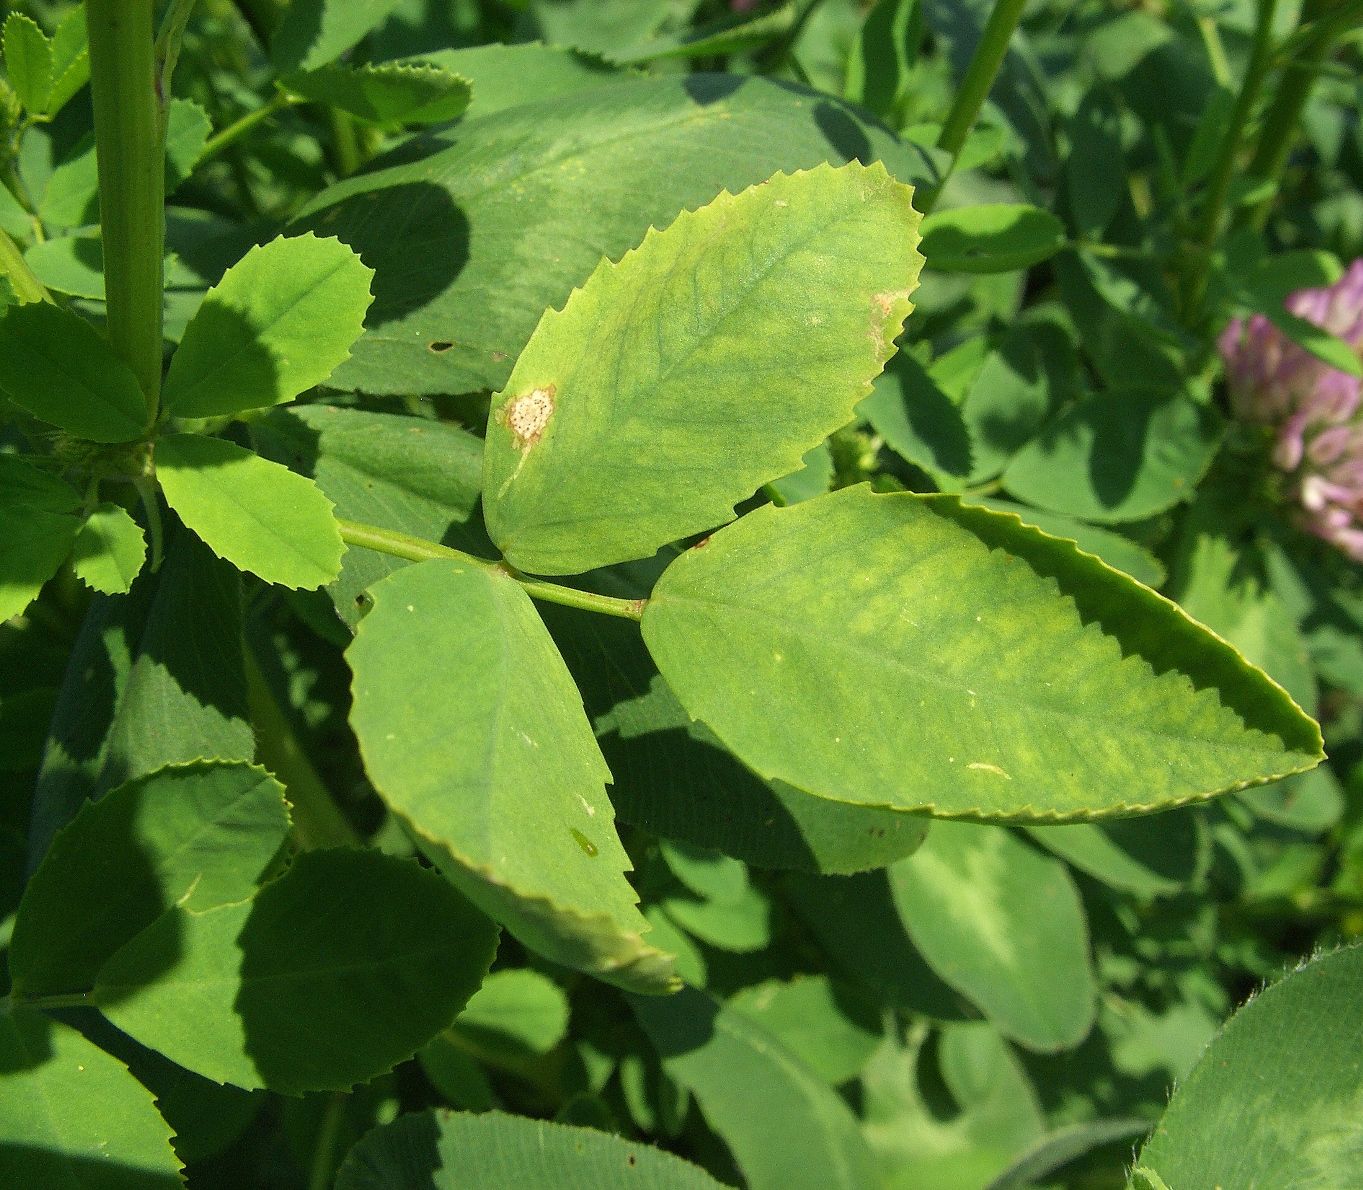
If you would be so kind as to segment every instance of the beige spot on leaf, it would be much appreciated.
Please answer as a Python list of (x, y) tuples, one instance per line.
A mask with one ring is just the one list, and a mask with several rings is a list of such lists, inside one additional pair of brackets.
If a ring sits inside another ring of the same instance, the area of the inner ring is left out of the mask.
[(503, 417), (504, 423), (512, 432), (520, 449), (525, 451), (539, 442), (555, 410), (555, 386), (549, 385), (517, 397), (506, 407)]
[(872, 301), (871, 323), (869, 333), (878, 357), (885, 355), (888, 342), (886, 332), (890, 331), (890, 339), (897, 333), (899, 319), (895, 319), (895, 305), (899, 302), (907, 302), (909, 290), (896, 290), (873, 294)]

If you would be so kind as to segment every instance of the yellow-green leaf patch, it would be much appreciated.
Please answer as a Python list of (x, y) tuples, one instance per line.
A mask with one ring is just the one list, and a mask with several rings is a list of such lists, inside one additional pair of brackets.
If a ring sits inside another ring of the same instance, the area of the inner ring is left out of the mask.
[(894, 349), (921, 266), (911, 188), (893, 180), (881, 165), (852, 164), (783, 175), (685, 214), (614, 264), (605, 260), (562, 310), (546, 313), (490, 410), (485, 458), (485, 509), (489, 532), (514, 565), (534, 573), (563, 574), (650, 555), (667, 542), (732, 520), (734, 505), (767, 482), (799, 470), (804, 453), (849, 419)]
[(863, 485), (785, 509), (763, 508), (684, 554), (664, 573), (643, 616), (644, 637), (665, 678), (684, 706), (760, 774), (835, 800), (980, 819), (1073, 820), (1154, 810), (1265, 782), (1313, 767), (1322, 758), (1319, 729), (1274, 682), (1172, 604), (1066, 543), (949, 496), (873, 495)]

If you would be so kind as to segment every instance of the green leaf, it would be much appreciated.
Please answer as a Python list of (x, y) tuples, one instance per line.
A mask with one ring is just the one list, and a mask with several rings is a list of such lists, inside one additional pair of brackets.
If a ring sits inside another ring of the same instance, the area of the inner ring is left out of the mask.
[(551, 44), (567, 45), (605, 54), (622, 45), (632, 44), (657, 34), (669, 21), (669, 0), (530, 0), (531, 15), (527, 23), (528, 28)]
[(432, 1111), (405, 1115), (369, 1134), (352, 1150), (337, 1175), (336, 1190), (403, 1190), (420, 1185), (435, 1190), (504, 1190), (512, 1185), (522, 1190), (719, 1190), (721, 1185), (701, 1169), (667, 1152), (590, 1129), (490, 1112), (478, 1115)]
[[(928, 821), (879, 807), (845, 805), (811, 797), (778, 782), (766, 783), (738, 761), (703, 724), (693, 721), (659, 674), (634, 624), (572, 609), (543, 604), (539, 609), (572, 671), (595, 727), (598, 742), (613, 774), (612, 800), (620, 818), (655, 835), (722, 852), (757, 867), (844, 874), (883, 866), (914, 851), (928, 826)], [(592, 575), (594, 588), (628, 599), (647, 595), (647, 585), (623, 581), (616, 571)]]
[(104, 302), (106, 296), (101, 247), (97, 235), (79, 234), (57, 236), (34, 244), (25, 251), (24, 259), (39, 280), (52, 292)]
[(0, 393), (27, 412), (76, 436), (99, 443), (118, 443), (137, 439), (147, 431), (150, 416), (134, 374), (88, 321), (48, 303), (34, 303), (10, 308), (0, 320)]
[(54, 115), (61, 110), (89, 79), (89, 61), (87, 32), (83, 6), (75, 6), (65, 12), (58, 23), (52, 39), (52, 61), (53, 83), (48, 97), (46, 114)]
[(496, 944), (496, 929), (438, 875), (411, 862), (368, 851), (316, 851), (300, 854), (286, 873), (250, 900), (199, 911), (181, 903), (117, 951), (101, 970), (92, 999), (119, 1029), (184, 1066), (219, 1082), (292, 1094), (323, 1089), (343, 1090), (378, 1075), (408, 1057), (450, 1023), (488, 969)]
[(922, 7), (917, 0), (878, 0), (867, 13), (847, 63), (846, 97), (863, 105), (894, 126), (897, 106), (908, 85), (923, 32)]
[(671, 984), (670, 958), (643, 940), (647, 924), (637, 910), (637, 896), (623, 875), (631, 866), (615, 831), (613, 811), (603, 786), (611, 777), (592, 736), (577, 689), (522, 587), (503, 575), (456, 562), (430, 561), (400, 570), (371, 589), (374, 604), (346, 655), (355, 674), (351, 718), (368, 774), (385, 802), (408, 826), (423, 849), (469, 897), (530, 947), (560, 962), (629, 988), (665, 991)]
[(489, 1054), (502, 1061), (547, 1054), (566, 1036), (569, 1020), (568, 996), (551, 979), (529, 968), (503, 970), (491, 973), (470, 999), (452, 1028), (473, 1049)]
[(274, 584), (307, 589), (323, 586), (337, 577), (344, 548), (329, 501), (312, 481), (224, 440), (184, 434), (161, 437), (156, 446), (157, 476), (167, 501), (185, 523), (221, 558)]
[[(392, 159), (324, 191), (298, 216), (301, 224), (349, 242), (375, 270), (375, 305), (353, 358), (332, 377), (333, 386), (405, 395), (499, 391), (547, 307), (559, 308), (603, 258), (617, 260), (653, 227), (666, 227), (683, 211), (708, 203), (722, 188), (736, 193), (781, 169), (790, 172), (828, 162), (884, 159), (891, 174), (906, 182), (926, 174), (920, 154), (841, 102), (789, 83), (724, 75), (692, 74), (673, 78), (632, 78), (469, 120), (418, 143), (414, 160)], [(532, 62), (517, 77), (518, 88), (535, 69)]]
[(1003, 475), (1003, 484), (1013, 496), (1050, 511), (1102, 522), (1141, 520), (1191, 498), (1220, 444), (1223, 422), (1213, 409), (1186, 396), (1135, 390), (1096, 395), (1071, 405), (1013, 458)]
[(1355, 377), (1363, 377), (1363, 360), (1354, 346), (1342, 338), (1307, 320), (1296, 316), (1279, 307), (1272, 307), (1263, 311), (1271, 323), (1286, 336), (1328, 365)]
[(922, 1033), (911, 1033), (907, 1046), (888, 1038), (862, 1073), (864, 1129), (868, 1141), (892, 1176), (889, 1184), (897, 1190), (931, 1187), (980, 1188), (1042, 1135), (1045, 1118), (1027, 1076), (1011, 1047), (989, 1023), (973, 1021), (949, 1025), (939, 1032), (937, 1046), (925, 1047)]
[(793, 1185), (862, 1190), (879, 1182), (874, 1161), (859, 1132), (857, 1121), (841, 1098), (776, 1037), (735, 1010), (717, 1004), (705, 994), (689, 988), (672, 997), (630, 1000), (636, 1016), (655, 1046), (667, 1075), (693, 1093), (710, 1126), (730, 1148), (747, 1185), (754, 1190), (786, 1190)]
[(168, 372), (163, 395), (167, 409), (181, 417), (222, 416), (287, 402), (326, 379), (344, 361), (363, 330), (364, 315), (372, 300), (369, 286), (374, 274), (349, 247), (334, 239), (305, 235), (279, 239), (251, 249), (209, 292), (185, 330)]
[(80, 496), (71, 486), (56, 476), (9, 455), (0, 454), (0, 623), (22, 612), (37, 598), (45, 583), (59, 570), (80, 530), (80, 521), (72, 515), (80, 506)]
[(1205, 829), (1193, 811), (1186, 811), (1141, 818), (1117, 819), (1101, 823), (1079, 823), (1060, 826), (1028, 827), (1027, 831), (1038, 843), (1107, 886), (1142, 897), (1169, 895), (1191, 883), (1207, 859), (1208, 841)]
[(946, 486), (953, 478), (965, 478), (973, 470), (974, 446), (960, 409), (934, 380), (930, 371), (914, 356), (901, 352), (890, 360), (885, 370), (874, 382), (872, 394), (860, 403), (858, 411), (883, 439), (890, 449)]
[(82, 501), (79, 493), (70, 485), (49, 471), (43, 470), (9, 454), (0, 454), (0, 509), (11, 510), (28, 509), (56, 514), (74, 513), (81, 507)]
[(1304, 639), (1295, 619), (1269, 584), (1264, 555), (1257, 542), (1228, 530), (1232, 516), (1241, 510), (1242, 491), (1228, 486), (1207, 493), (1186, 528), (1169, 594), (1192, 616), (1206, 625), (1240, 651), (1247, 660), (1273, 677), (1305, 710), (1314, 711), (1318, 700), (1317, 681)]
[[(321, 405), (307, 405), (275, 410), (251, 422), (252, 437), (263, 455), (312, 477), (335, 506), (337, 516), (441, 542), (478, 555), (496, 556), (475, 512), (481, 491), (482, 441), (458, 426), (430, 420)], [(345, 553), (339, 578), (328, 588), (341, 618), (353, 629), (367, 604), (366, 588), (408, 563), (377, 551), (354, 549)]]
[(784, 509), (762, 508), (686, 553), (667, 569), (643, 615), (644, 639), (677, 698), (758, 773), (832, 800), (983, 819), (1082, 819), (1172, 806), (1312, 768), (1320, 759), (1318, 728), (1272, 682), (1173, 605), (1063, 542), (944, 496), (874, 495), (860, 486)]
[[(41, 196), (37, 212), (44, 224), (67, 228), (88, 228), (96, 232), (99, 217), (97, 157), (93, 135), (87, 135), (54, 169)], [(167, 193), (173, 192), (191, 173), (201, 154), (211, 129), (209, 118), (202, 107), (188, 100), (172, 99), (167, 114), (165, 181)], [(85, 257), (98, 271), (100, 256), (99, 239), (92, 237)], [(40, 253), (36, 259), (43, 262), (47, 257)], [(43, 246), (35, 243), (30, 253)]]
[(17, 506), (0, 507), (0, 623), (23, 612), (41, 592), (43, 586), (58, 570), (69, 553), (82, 524), (77, 517)]
[(826, 443), (821, 443), (804, 454), (801, 469), (773, 481), (767, 486), (775, 503), (791, 504), (823, 494), (831, 488), (834, 479), (835, 469), (831, 452)]
[(436, 66), (417, 62), (353, 66), (332, 64), (307, 73), (290, 76), (287, 81), (287, 89), (313, 101), (326, 104), (381, 127), (445, 122), (459, 117), (469, 105), (472, 89), (468, 80)]
[(614, 62), (627, 65), (658, 61), (727, 55), (749, 51), (771, 42), (794, 29), (798, 15), (794, 4), (789, 2), (757, 15), (733, 13), (683, 31), (666, 33), (620, 49), (610, 48), (605, 55)]
[(912, 856), (888, 869), (894, 900), (905, 929), (930, 966), (947, 983), (975, 1003), (998, 1030), (1034, 1050), (1053, 1051), (1076, 1046), (1088, 1033), (1095, 1017), (1095, 984), (1089, 956), (1087, 923), (1079, 896), (1063, 864), (1020, 841), (1005, 828), (965, 823), (937, 822), (922, 847)]
[(126, 1066), (89, 1042), (76, 1030), (20, 1006), (0, 1014), (0, 1168), (0, 1183), (15, 1187), (76, 1187), (82, 1190), (179, 1190), (181, 1165), (171, 1145), (172, 1131), (158, 1112), (152, 1094), (129, 1073)]
[(37, 23), (25, 14), (12, 11), (3, 24), (3, 53), (8, 79), (23, 106), (30, 114), (41, 115), (46, 113), (53, 80), (53, 58), (52, 45)]
[(823, 975), (801, 976), (787, 982), (771, 980), (742, 989), (728, 1001), (728, 1008), (744, 1015), (775, 1036), (831, 1085), (843, 1084), (858, 1075), (880, 1042), (879, 1006), (874, 1000)]
[(1356, 1181), (1359, 1167), (1359, 1122), (1363, 1099), (1363, 1069), (1358, 1058), (1358, 1038), (1363, 1032), (1363, 947), (1353, 946), (1311, 960), (1254, 998), (1234, 1015), (1175, 1091), (1156, 1129), (1136, 1161), (1135, 1178), (1150, 1169), (1168, 1186), (1347, 1186)]
[(941, 272), (996, 273), (1028, 268), (1049, 258), (1066, 245), (1064, 225), (1051, 212), (1023, 204), (990, 204), (936, 212), (923, 219), (921, 247), (927, 269)]
[(1064, 164), (1065, 189), (1075, 228), (1083, 237), (1100, 238), (1125, 198), (1129, 178), (1121, 143), (1120, 114), (1105, 90), (1094, 90), (1085, 94), (1075, 115), (1068, 122), (1071, 151)]
[(955, 1021), (974, 1015), (974, 1009), (936, 975), (910, 943), (892, 899), (885, 870), (841, 878), (788, 877), (784, 885), (797, 911), (810, 927), (829, 960), (846, 977), (887, 1004), (938, 1021)]
[(284, 75), (301, 70), (313, 70), (333, 61), (382, 24), (399, 4), (399, 0), (372, 0), (358, 5), (351, 0), (294, 0), (288, 6), (271, 40), (271, 53), (277, 74)]
[[(1020, 448), (1033, 438), (1068, 395), (1077, 395), (1083, 372), (1068, 329), (1056, 322), (1066, 316), (1058, 312), (1053, 316), (1019, 317), (969, 380), (961, 399), (961, 414), (970, 436), (972, 456), (967, 482), (973, 486), (998, 475)], [(945, 357), (932, 365), (934, 374), (945, 366)]]
[(509, 45), (493, 43), (486, 45), (444, 49), (401, 60), (401, 64), (434, 66), (471, 82), (472, 96), (467, 117), (481, 117), (509, 108), (570, 96), (579, 92), (633, 80), (638, 74), (617, 68), (598, 56), (572, 48), (534, 43)]
[(493, 1109), (499, 1101), (482, 1066), (465, 1052), (462, 1041), (453, 1041), (449, 1030), (432, 1040), (416, 1055), (422, 1071), (447, 1104), (458, 1109), (483, 1112)]
[[(1074, 542), (1080, 549), (1097, 557), (1114, 569), (1122, 571), (1146, 586), (1159, 588), (1168, 577), (1164, 565), (1154, 553), (1121, 534), (1061, 514), (1047, 512), (1004, 500), (985, 498), (981, 499), (967, 499), (966, 503), (977, 503), (993, 511), (1017, 516), (1022, 523), (1041, 530), (1051, 536)], [(1190, 613), (1197, 619), (1207, 621), (1195, 613)]]
[[(785, 175), (682, 216), (664, 232), (651, 234), (616, 265), (605, 261), (560, 312), (546, 313), (489, 414), (484, 483), (488, 531), (514, 565), (534, 573), (565, 574), (653, 554), (662, 544), (733, 519), (733, 506), (762, 484), (798, 469), (803, 454), (846, 421), (894, 349), (919, 272), (912, 192), (877, 166), (850, 165)], [(682, 484), (669, 460), (688, 459)], [(752, 409), (779, 410), (779, 416), (754, 415)]]
[(86, 800), (170, 765), (205, 757), (250, 761), (255, 753), (255, 738), (248, 716), (242, 656), (241, 577), (183, 529), (171, 527), (160, 572), (144, 572), (127, 597), (95, 597), (70, 655), (35, 793), (30, 838), (30, 865), (41, 858), (56, 830), (70, 821)]
[(1135, 1141), (1149, 1132), (1149, 1120), (1138, 1117), (1118, 1117), (1093, 1120), (1061, 1126), (1039, 1137), (1030, 1147), (1014, 1158), (1011, 1164), (984, 1190), (1011, 1190), (1016, 1187), (1044, 1184), (1048, 1176), (1063, 1171), (1065, 1166), (1079, 1158), (1096, 1150)]
[(166, 769), (127, 784), (96, 802), (89, 802), (56, 837), (28, 885), (15, 924), (9, 962), (16, 993), (29, 996), (77, 993), (90, 988), (105, 960), (174, 905), (196, 912), (249, 899), (288, 835), (289, 819), (281, 786), (263, 770), (244, 763), (204, 762)]
[(73, 570), (77, 577), (93, 590), (109, 595), (126, 593), (141, 570), (146, 558), (146, 543), (142, 529), (126, 510), (116, 504), (104, 503), (94, 510), (81, 527), (74, 542), (71, 558)]
[(165, 141), (166, 193), (171, 193), (192, 174), (212, 131), (211, 120), (203, 107), (189, 100), (172, 99), (168, 108)]

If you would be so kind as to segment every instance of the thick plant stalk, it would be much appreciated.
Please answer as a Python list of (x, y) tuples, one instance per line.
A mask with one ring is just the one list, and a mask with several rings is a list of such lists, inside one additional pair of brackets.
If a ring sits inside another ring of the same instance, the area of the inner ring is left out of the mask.
[(950, 155), (950, 163), (936, 188), (926, 190), (917, 206), (922, 214), (929, 213), (954, 169), (959, 155), (1001, 68), (1010, 42), (1025, 8), (1025, 0), (997, 0), (982, 32), (980, 41), (970, 62), (938, 138), (937, 147)]
[(99, 182), (109, 341), (136, 374), (153, 419), (158, 411), (163, 349), (162, 323), (164, 223), (164, 180), (161, 106), (154, 43), (154, 0), (89, 0), (86, 8)]

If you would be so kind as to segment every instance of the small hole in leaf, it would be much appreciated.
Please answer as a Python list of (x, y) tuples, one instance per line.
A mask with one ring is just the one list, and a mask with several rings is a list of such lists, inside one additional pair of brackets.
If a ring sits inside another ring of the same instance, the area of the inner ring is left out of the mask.
[(454, 347), (454, 343), (449, 341), (433, 341), (427, 346), (432, 353), (441, 354), (450, 350)]

